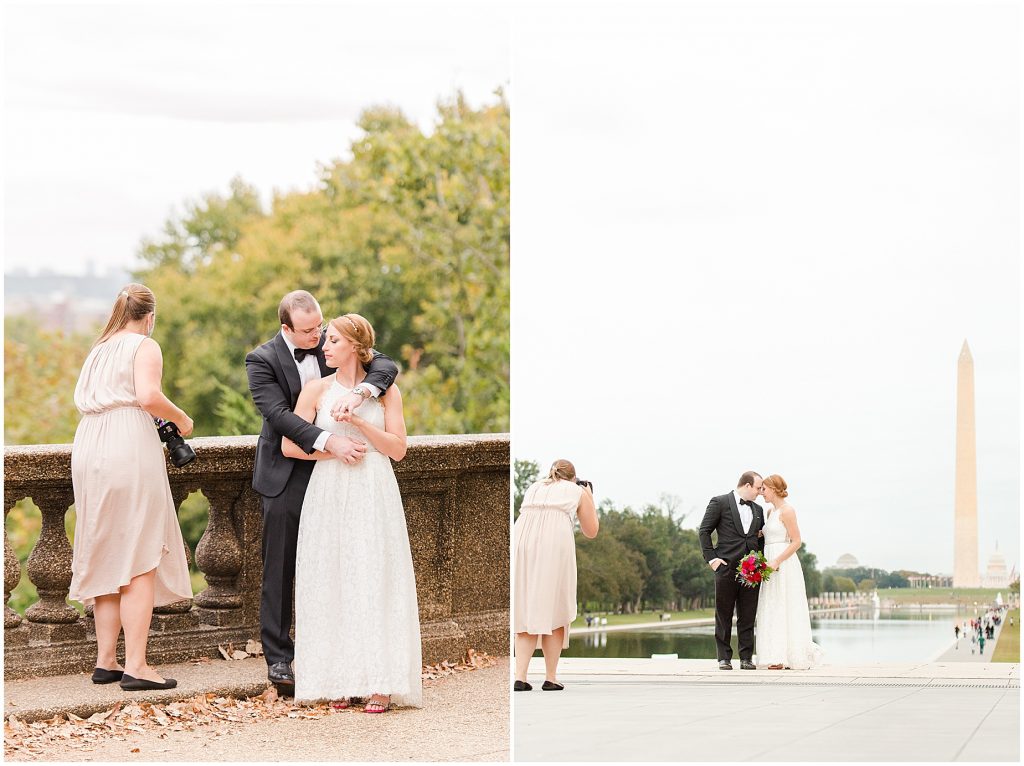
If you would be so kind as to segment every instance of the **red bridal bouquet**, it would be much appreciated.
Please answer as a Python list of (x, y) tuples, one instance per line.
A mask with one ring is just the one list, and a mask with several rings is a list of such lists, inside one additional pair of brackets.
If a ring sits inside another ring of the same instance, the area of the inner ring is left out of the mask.
[(742, 558), (737, 566), (737, 580), (743, 585), (751, 588), (756, 587), (763, 582), (767, 582), (774, 571), (768, 564), (763, 554), (759, 551), (751, 551)]

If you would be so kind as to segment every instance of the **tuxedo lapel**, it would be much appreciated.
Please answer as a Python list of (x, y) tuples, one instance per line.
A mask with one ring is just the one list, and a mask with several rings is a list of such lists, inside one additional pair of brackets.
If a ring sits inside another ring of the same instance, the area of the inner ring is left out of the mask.
[(318, 346), (316, 348), (316, 356), (321, 374), (322, 378), (334, 372), (334, 370), (327, 366), (323, 350), (327, 333), (322, 333)]
[(282, 336), (278, 335), (274, 341), (274, 347), (280, 364), (289, 388), (293, 405), (296, 402), (301, 391), (301, 380), (293, 355), (290, 351)]
[(730, 507), (731, 508), (733, 521), (738, 535), (743, 536), (744, 534), (742, 521), (734, 492), (730, 492), (728, 495)]
[(755, 503), (752, 507), (752, 518), (751, 531), (752, 533), (764, 526), (764, 511), (763, 507)]

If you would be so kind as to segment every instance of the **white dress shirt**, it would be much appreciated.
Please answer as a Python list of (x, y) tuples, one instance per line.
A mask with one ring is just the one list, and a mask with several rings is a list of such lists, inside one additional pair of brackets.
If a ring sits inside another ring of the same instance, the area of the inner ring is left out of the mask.
[(748, 534), (752, 523), (753, 515), (753, 511), (751, 506), (742, 504), (742, 499), (739, 494), (737, 489), (733, 492), (743, 526), (744, 534)]

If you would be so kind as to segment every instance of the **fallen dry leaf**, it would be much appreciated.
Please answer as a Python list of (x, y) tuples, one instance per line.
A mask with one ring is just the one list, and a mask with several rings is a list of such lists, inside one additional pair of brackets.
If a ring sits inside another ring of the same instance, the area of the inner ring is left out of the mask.
[[(8, 751), (35, 758), (40, 756), (55, 760), (70, 747), (82, 751), (102, 740), (123, 739), (127, 732), (157, 731), (160, 738), (168, 731), (202, 731), (207, 735), (218, 736), (235, 731), (239, 724), (284, 718), (315, 720), (332, 715), (346, 714), (353, 710), (335, 711), (327, 703), (299, 704), (291, 698), (281, 699), (274, 686), (268, 685), (263, 692), (248, 699), (238, 699), (207, 693), (161, 705), (142, 702), (119, 703), (108, 710), (95, 713), (86, 720), (70, 712), (48, 720), (27, 723), (12, 714), (4, 722), (4, 742)], [(471, 649), (460, 662), (446, 661), (422, 668), (422, 678), (430, 681), (495, 665), (498, 659)], [(225, 650), (235, 651), (230, 643)], [(231, 724), (230, 728), (224, 728), (225, 722)], [(130, 752), (140, 752), (138, 747)]]

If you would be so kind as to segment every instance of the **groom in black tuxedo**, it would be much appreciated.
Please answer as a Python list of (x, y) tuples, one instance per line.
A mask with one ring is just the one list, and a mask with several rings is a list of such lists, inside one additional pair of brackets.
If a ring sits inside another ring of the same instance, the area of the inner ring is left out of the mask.
[[(245, 361), (251, 395), (264, 420), (257, 444), (252, 487), (262, 496), (263, 518), (263, 578), (260, 609), (261, 637), (270, 682), (286, 687), (295, 685), (291, 666), (295, 647), (290, 636), (297, 536), (304, 495), (316, 461), (287, 458), (282, 453), (282, 436), (287, 436), (309, 455), (320, 449), (352, 465), (362, 459), (367, 448), (364, 443), (323, 430), (293, 413), (302, 388), (308, 383), (330, 374), (322, 351), (326, 328), (320, 306), (311, 294), (301, 290), (288, 293), (279, 304), (280, 333), (248, 354)], [(375, 351), (363, 382), (339, 402), (339, 410), (352, 410), (366, 399), (383, 393), (397, 378), (397, 367), (391, 359)]]
[[(760, 586), (752, 588), (740, 584), (736, 578), (736, 568), (741, 558), (752, 550), (764, 551), (764, 540), (759, 534), (764, 525), (764, 514), (761, 506), (753, 502), (761, 492), (762, 476), (749, 470), (742, 475), (735, 491), (711, 499), (698, 532), (704, 558), (715, 572), (715, 636), (720, 670), (731, 670), (732, 647), (730, 642), (734, 610), (737, 618), (737, 631), (741, 669), (757, 669), (752, 660), (754, 645), (754, 626)], [(712, 544), (711, 533), (717, 531), (717, 544)]]

